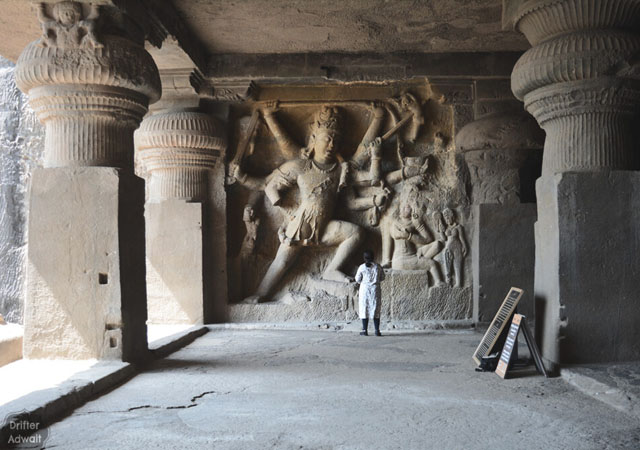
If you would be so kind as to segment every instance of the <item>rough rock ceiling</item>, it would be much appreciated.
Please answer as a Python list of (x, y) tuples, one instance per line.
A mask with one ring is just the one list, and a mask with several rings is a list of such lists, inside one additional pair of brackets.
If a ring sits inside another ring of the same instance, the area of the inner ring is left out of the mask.
[(381, 52), (402, 51), (425, 52), (489, 51), (519, 51), (529, 47), (522, 36), (512, 31), (503, 31), (501, 26), (502, 0), (231, 0), (171, 0), (194, 33), (206, 47), (209, 53), (283, 53), (306, 52)]
[[(174, 20), (182, 20), (203, 54), (229, 53), (258, 54), (323, 52), (384, 53), (402, 51), (422, 53), (520, 51), (529, 47), (525, 39), (515, 31), (503, 31), (501, 27), (502, 0), (79, 0), (87, 2), (92, 1), (107, 4), (124, 4), (132, 2), (157, 6), (171, 1), (178, 13)], [(40, 35), (40, 27), (28, 0), (0, 0), (0, 54), (14, 61), (26, 45)]]

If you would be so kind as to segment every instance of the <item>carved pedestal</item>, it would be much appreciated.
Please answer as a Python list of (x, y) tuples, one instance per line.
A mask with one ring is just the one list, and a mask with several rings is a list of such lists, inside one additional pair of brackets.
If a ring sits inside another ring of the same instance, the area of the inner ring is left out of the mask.
[(156, 324), (198, 324), (216, 319), (214, 290), (218, 289), (224, 292), (226, 287), (217, 286), (211, 271), (215, 263), (214, 249), (212, 244), (215, 210), (210, 201), (210, 176), (225, 146), (222, 127), (212, 118), (206, 114), (188, 110), (177, 110), (155, 114), (144, 120), (135, 136), (137, 155), (145, 170), (149, 172), (149, 200), (146, 207), (147, 229), (147, 278), (149, 322)]
[[(539, 318), (537, 338), (542, 340), (542, 355), (553, 368), (564, 362), (616, 361), (625, 358), (640, 358), (640, 348), (623, 344), (620, 337), (627, 336), (625, 331), (618, 331), (631, 316), (637, 321), (640, 317), (639, 309), (621, 311), (620, 305), (627, 301), (626, 275), (605, 276), (612, 266), (625, 270), (618, 262), (627, 261), (636, 250), (629, 240), (635, 237), (632, 225), (622, 226), (606, 216), (622, 209), (624, 220), (631, 215), (637, 199), (630, 195), (634, 183), (620, 183), (620, 189), (608, 189), (603, 182), (609, 170), (637, 169), (638, 115), (640, 108), (640, 85), (637, 56), (640, 49), (640, 4), (634, 0), (539, 0), (522, 3), (511, 20), (533, 45), (516, 64), (512, 77), (512, 90), (547, 133), (544, 150), (542, 178), (537, 183), (539, 220), (536, 233), (536, 302), (542, 308), (535, 312)], [(601, 201), (596, 184), (609, 194), (609, 202)], [(616, 249), (617, 255), (611, 258), (609, 249)], [(611, 182), (620, 176), (611, 172)], [(588, 264), (601, 270), (587, 270)], [(600, 336), (597, 344), (590, 336)], [(593, 246), (598, 241), (607, 245)], [(570, 172), (586, 172), (579, 176)]]
[[(33, 176), (30, 210), (28, 287), (25, 314), (24, 354), (26, 358), (113, 359), (135, 360), (146, 355), (146, 304), (144, 253), (144, 182), (133, 175), (133, 132), (146, 112), (149, 104), (160, 97), (160, 82), (156, 66), (144, 47), (143, 42), (105, 33), (95, 35), (99, 8), (69, 1), (41, 7), (40, 16), (44, 31), (44, 38), (29, 45), (20, 56), (16, 69), (16, 80), (20, 89), (29, 95), (29, 101), (46, 129), (44, 156), (45, 166)], [(90, 10), (84, 21), (82, 15)]]
[(146, 303), (144, 253), (144, 181), (123, 170), (111, 168), (51, 168), (36, 170), (33, 177), (30, 204), (27, 289), (24, 320), (24, 357), (34, 359), (116, 359), (135, 360), (146, 354)]

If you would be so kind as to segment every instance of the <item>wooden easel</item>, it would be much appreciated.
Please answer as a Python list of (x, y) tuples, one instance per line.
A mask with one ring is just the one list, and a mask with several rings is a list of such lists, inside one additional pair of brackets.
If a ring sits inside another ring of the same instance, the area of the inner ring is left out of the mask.
[(527, 345), (532, 356), (537, 370), (546, 377), (548, 377), (538, 348), (524, 315), (515, 313), (513, 317), (505, 343), (501, 353), (500, 359), (497, 367), (495, 373), (504, 379), (509, 369), (509, 364), (515, 348), (517, 352), (517, 340), (520, 330), (522, 329)]

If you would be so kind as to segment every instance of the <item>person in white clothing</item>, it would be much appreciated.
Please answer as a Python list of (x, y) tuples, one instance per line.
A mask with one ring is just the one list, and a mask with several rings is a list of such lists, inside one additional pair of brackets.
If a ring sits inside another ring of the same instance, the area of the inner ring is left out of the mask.
[(381, 266), (374, 262), (374, 256), (371, 250), (364, 251), (364, 263), (358, 267), (355, 279), (360, 285), (359, 290), (359, 316), (362, 321), (363, 328), (359, 335), (368, 336), (368, 325), (369, 319), (373, 319), (374, 323), (376, 336), (381, 336), (380, 327), (381, 293), (380, 282), (385, 279), (385, 275)]

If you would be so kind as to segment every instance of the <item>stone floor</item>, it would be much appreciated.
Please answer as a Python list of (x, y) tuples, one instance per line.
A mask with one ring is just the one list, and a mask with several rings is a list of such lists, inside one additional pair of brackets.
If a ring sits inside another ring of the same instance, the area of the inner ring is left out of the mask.
[(471, 331), (446, 331), (430, 333), (390, 333), (382, 337), (362, 337), (350, 331), (226, 330), (214, 330), (107, 394), (90, 402), (50, 428), (46, 449), (234, 449), (422, 449), (431, 448), (454, 449), (601, 449), (640, 448), (640, 422), (578, 391), (559, 378), (546, 379), (529, 371), (529, 375), (503, 381), (493, 373), (475, 373), (471, 356), (481, 336)]

